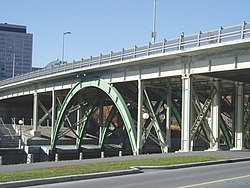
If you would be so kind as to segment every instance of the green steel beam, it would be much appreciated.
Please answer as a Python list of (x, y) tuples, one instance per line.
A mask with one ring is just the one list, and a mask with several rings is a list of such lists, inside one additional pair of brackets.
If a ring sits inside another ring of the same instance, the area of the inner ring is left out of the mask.
[(228, 129), (227, 127), (226, 129), (226, 124), (223, 118), (221, 116), (221, 120), (220, 127), (221, 128), (223, 135), (224, 133), (225, 140), (227, 144), (230, 149), (233, 148), (232, 137), (229, 132)]
[(249, 136), (250, 131), (249, 126), (250, 114), (248, 110), (249, 110), (249, 106), (248, 105), (246, 109), (245, 107), (245, 111), (244, 115), (245, 117), (244, 128), (244, 132), (243, 136), (244, 140), (244, 145), (246, 149), (250, 149), (250, 134)]
[[(181, 129), (181, 107), (177, 105), (179, 104), (173, 100), (175, 99), (172, 99), (172, 105), (173, 103), (172, 107), (173, 105), (172, 111)], [(180, 101), (182, 97), (182, 91), (179, 89), (175, 89), (177, 90), (173, 90), (173, 95), (179, 99)]]
[[(227, 145), (230, 149), (233, 148), (232, 137), (227, 127), (226, 128), (226, 124), (223, 118), (222, 117), (221, 115), (220, 118), (220, 122), (221, 122), (219, 126), (220, 126), (220, 130), (221, 129), (223, 134), (225, 138), (225, 140), (227, 144)], [(201, 99), (201, 102), (204, 102), (206, 100), (204, 96), (203, 95), (199, 95)]]
[(100, 133), (99, 134), (99, 145), (102, 149), (104, 142), (104, 140), (106, 136), (107, 131), (113, 119), (116, 114), (117, 110), (115, 106), (113, 106), (109, 114), (105, 123), (102, 128)]
[[(165, 140), (163, 131), (162, 131), (158, 122), (158, 120), (154, 111), (153, 107), (147, 94), (146, 90), (144, 90), (144, 93), (145, 97), (143, 97), (143, 103), (146, 108), (150, 113), (151, 111), (151, 121), (154, 127), (155, 131), (157, 135), (157, 139), (154, 140), (157, 140), (159, 145), (160, 145), (162, 153), (167, 153), (168, 151), (168, 147)], [(136, 86), (132, 85), (133, 84), (129, 84), (128, 83), (127, 88), (130, 92), (135, 93), (137, 92), (137, 90)], [(159, 92), (156, 88), (157, 91), (155, 91), (152, 93), (156, 94), (161, 97), (164, 96), (163, 91)], [(149, 91), (151, 92), (153, 91)], [(159, 94), (160, 92), (160, 95)]]
[(109, 84), (105, 81), (97, 78), (97, 79), (90, 80), (86, 81), (82, 81), (76, 84), (69, 92), (64, 100), (58, 115), (58, 119), (56, 121), (51, 140), (51, 149), (54, 149), (56, 145), (57, 138), (61, 125), (62, 120), (65, 112), (69, 104), (74, 96), (81, 90), (86, 89), (92, 87), (98, 88), (99, 89), (106, 93), (114, 103), (122, 118), (124, 122), (127, 131), (131, 146), (133, 154), (136, 154), (136, 132), (134, 123), (130, 113), (122, 97), (118, 91), (117, 92), (116, 88)]
[(80, 149), (82, 142), (83, 137), (85, 128), (89, 121), (91, 116), (90, 116), (95, 108), (97, 104), (98, 100), (97, 97), (96, 100), (95, 98), (91, 104), (90, 102), (90, 104), (85, 111), (80, 123), (79, 126), (80, 127), (79, 134), (76, 140), (76, 146), (79, 150)]
[(157, 135), (158, 141), (160, 144), (160, 148), (161, 146), (162, 153), (167, 153), (168, 151), (168, 147), (167, 145), (159, 124), (158, 121), (158, 120), (154, 112), (154, 110), (147, 93), (146, 89), (144, 89), (144, 93), (146, 98), (146, 100), (144, 100), (146, 108), (151, 112), (151, 117), (150, 115), (151, 121), (152, 121)]
[[(178, 110), (177, 104), (172, 98), (172, 103), (171, 107), (172, 105), (171, 111), (172, 113), (175, 117), (177, 121), (179, 126), (181, 127), (181, 116), (179, 111)], [(156, 95), (157, 95), (163, 99), (165, 103), (167, 101), (167, 97), (165, 93), (161, 90), (160, 89), (154, 88), (155, 89), (149, 92), (151, 92)], [(175, 92), (177, 91), (173, 91), (173, 94), (177, 94), (176, 95), (179, 99), (178, 93), (179, 92), (180, 96), (181, 96), (180, 91), (179, 91)]]
[[(225, 124), (225, 122), (222, 117), (220, 117), (221, 121), (220, 125), (219, 125), (221, 129), (223, 134), (224, 134), (226, 141), (227, 144), (229, 148), (233, 148), (232, 138), (231, 134), (230, 134), (228, 129)], [(178, 122), (178, 118), (182, 118), (180, 116), (180, 114), (177, 109), (177, 106), (176, 109), (172, 108), (172, 110)], [(201, 102), (203, 102), (204, 103), (206, 99), (203, 95), (199, 94), (199, 96), (201, 99), (200, 98)], [(181, 91), (175, 91), (174, 94), (175, 92), (176, 96), (181, 97)], [(174, 102), (173, 104), (175, 104)]]
[(178, 108), (176, 102), (172, 100), (172, 109), (171, 110), (174, 116), (177, 121), (180, 128), (181, 128), (181, 116), (179, 110), (178, 112)]
[(204, 118), (206, 117), (212, 103), (212, 101), (217, 92), (217, 88), (214, 86), (213, 85), (212, 89), (209, 94), (208, 98), (205, 99), (202, 107), (200, 99), (196, 93), (194, 89), (192, 92), (192, 97), (193, 97), (192, 101), (197, 115), (191, 129), (191, 140), (193, 140), (196, 135), (197, 137), (197, 131), (198, 131), (200, 126), (204, 127), (203, 128), (203, 131), (205, 134), (207, 138), (213, 146), (215, 145), (216, 141), (214, 137), (213, 133), (206, 119)]

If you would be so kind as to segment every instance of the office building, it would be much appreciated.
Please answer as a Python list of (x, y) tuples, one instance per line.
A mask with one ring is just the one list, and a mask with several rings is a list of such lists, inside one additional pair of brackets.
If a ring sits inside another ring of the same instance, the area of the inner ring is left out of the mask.
[(6, 23), (2, 24), (0, 22), (0, 80), (8, 78), (22, 74), (32, 71), (32, 53), (33, 39), (33, 35), (29, 33), (27, 33), (26, 28), (26, 26), (17, 25), (9, 24)]

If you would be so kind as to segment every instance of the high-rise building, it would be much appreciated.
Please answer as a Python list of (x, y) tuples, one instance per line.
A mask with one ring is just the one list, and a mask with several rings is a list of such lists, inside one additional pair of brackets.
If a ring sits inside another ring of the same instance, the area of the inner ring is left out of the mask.
[(2, 24), (0, 22), (0, 78), (1, 80), (22, 74), (32, 71), (32, 53), (33, 39), (33, 35), (29, 33), (26, 32), (26, 26), (17, 25), (9, 24), (6, 23)]

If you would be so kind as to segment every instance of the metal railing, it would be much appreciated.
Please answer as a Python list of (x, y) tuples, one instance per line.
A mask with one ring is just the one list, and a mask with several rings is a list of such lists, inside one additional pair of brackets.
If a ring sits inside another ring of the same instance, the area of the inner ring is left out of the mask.
[(104, 65), (112, 65), (120, 61), (131, 60), (141, 57), (145, 57), (157, 54), (173, 52), (190, 50), (190, 49), (199, 47), (206, 46), (213, 44), (222, 43), (238, 40), (243, 40), (250, 37), (250, 26), (245, 21), (243, 24), (235, 26), (227, 27), (225, 28), (221, 27), (217, 30), (210, 31), (206, 32), (200, 32), (196, 35), (184, 36), (183, 32), (180, 37), (176, 39), (168, 40), (165, 39), (161, 42), (153, 44), (149, 43), (147, 45), (139, 47), (135, 46), (135, 47), (127, 50), (123, 49), (118, 52), (112, 52), (109, 54), (104, 55), (100, 54), (99, 56), (95, 57), (91, 57), (87, 59), (82, 59), (79, 61), (75, 61), (68, 63), (52, 67), (46, 68), (7, 79), (0, 82), (0, 87), (6, 85), (15, 83), (31, 79), (36, 79), (44, 77), (53, 76), (57, 74), (68, 72), (85, 70), (87, 69), (100, 67)]

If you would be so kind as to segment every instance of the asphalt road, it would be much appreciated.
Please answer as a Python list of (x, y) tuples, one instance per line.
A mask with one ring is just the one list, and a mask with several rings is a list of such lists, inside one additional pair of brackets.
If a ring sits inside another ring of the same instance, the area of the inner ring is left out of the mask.
[(41, 188), (51, 187), (54, 188), (64, 188), (68, 187), (73, 188), (77, 187), (92, 188), (98, 187), (107, 188), (128, 188), (132, 187), (141, 188), (154, 188), (188, 187), (203, 187), (201, 188), (210, 187), (225, 187), (229, 188), (238, 187), (250, 187), (250, 162), (249, 161), (245, 162), (241, 162), (207, 166), (186, 168), (171, 170), (150, 170), (140, 174), (129, 175), (103, 178), (86, 180), (54, 184), (36, 186), (34, 187)]

